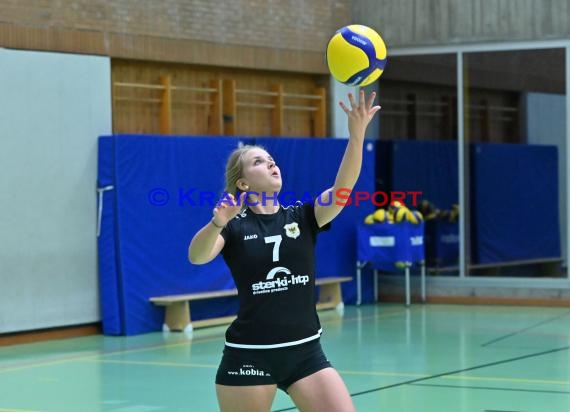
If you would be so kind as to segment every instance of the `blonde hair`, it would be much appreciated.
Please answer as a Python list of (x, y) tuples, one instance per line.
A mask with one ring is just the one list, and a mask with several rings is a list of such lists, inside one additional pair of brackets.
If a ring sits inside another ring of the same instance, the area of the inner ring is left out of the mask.
[(263, 147), (255, 145), (245, 145), (234, 150), (230, 155), (226, 164), (225, 179), (225, 193), (231, 194), (237, 198), (241, 190), (238, 189), (236, 185), (237, 181), (242, 177), (243, 171), (243, 156), (249, 151), (253, 149), (260, 149), (265, 150)]

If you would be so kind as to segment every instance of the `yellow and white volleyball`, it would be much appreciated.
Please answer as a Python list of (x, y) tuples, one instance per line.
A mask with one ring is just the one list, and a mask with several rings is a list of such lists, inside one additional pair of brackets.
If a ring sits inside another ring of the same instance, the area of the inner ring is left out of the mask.
[(364, 222), (366, 224), (372, 224), (376, 223), (373, 214), (370, 214), (365, 217)]
[(387, 61), (387, 49), (384, 41), (380, 35), (372, 28), (362, 25), (348, 25), (336, 31), (329, 41), (326, 52), (326, 58), (329, 70), (334, 78), (340, 82), (350, 86), (366, 86), (378, 79), (383, 72)]
[(402, 261), (396, 261), (394, 264), (394, 266), (398, 269), (405, 269), (406, 267), (412, 265), (408, 262)]
[(423, 216), (420, 211), (416, 210), (411, 210), (406, 216), (406, 220), (411, 223), (414, 224), (418, 224), (423, 221)]
[(410, 212), (406, 207), (397, 207), (399, 208), (394, 208), (394, 222), (399, 223), (407, 220), (407, 217)]
[(388, 221), (388, 215), (386, 210), (382, 209), (377, 209), (373, 214), (373, 218), (376, 223), (383, 223)]

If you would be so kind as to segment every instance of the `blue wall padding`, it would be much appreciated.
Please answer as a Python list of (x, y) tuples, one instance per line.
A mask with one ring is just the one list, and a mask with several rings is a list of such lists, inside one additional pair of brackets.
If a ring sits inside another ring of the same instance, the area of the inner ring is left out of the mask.
[[(120, 135), (99, 138), (99, 186), (112, 184), (116, 189), (105, 193), (101, 236), (99, 242), (101, 301), (104, 334), (131, 335), (160, 330), (164, 317), (164, 309), (151, 304), (148, 299), (153, 296), (234, 288), (234, 283), (221, 256), (206, 265), (191, 265), (187, 259), (187, 248), (192, 237), (211, 217), (213, 205), (200, 197), (198, 193), (211, 193), (216, 199), (223, 190), (225, 165), (228, 155), (239, 143), (263, 145), (278, 162), (284, 177), (283, 191), (295, 192), (301, 196), (305, 193), (316, 195), (333, 184), (347, 141), (326, 139), (272, 138), (262, 139), (219, 137), (176, 137)], [(317, 251), (317, 276), (355, 276), (355, 227), (373, 208), (368, 201), (359, 207), (347, 206), (333, 224), (332, 230), (319, 236)], [(192, 318), (197, 319), (235, 314), (237, 310), (237, 298), (204, 301), (192, 306)], [(356, 190), (374, 191), (374, 143), (364, 153), (363, 169)], [(342, 285), (346, 303), (355, 302), (355, 284), (351, 283)], [(372, 301), (372, 288), (368, 285), (368, 293), (365, 298)], [(162, 195), (150, 196), (157, 189), (163, 190)], [(160, 207), (150, 201), (163, 203)], [(170, 198), (164, 203), (166, 192)]]
[(417, 200), (426, 199), (432, 202), (437, 208), (449, 210), (453, 204), (458, 204), (458, 162), (457, 143), (450, 141), (396, 141), (391, 143), (391, 184), (390, 190), (397, 191), (422, 191), (422, 195)]
[[(558, 191), (557, 148), (553, 146), (501, 144), (471, 144), (469, 153), (470, 187), (469, 195), (471, 259), (472, 263), (489, 263), (552, 257), (560, 257), (560, 236), (558, 210)], [(429, 199), (437, 208), (449, 210), (454, 203), (458, 203), (458, 176), (457, 141), (389, 141), (379, 143), (377, 159), (382, 159), (377, 166), (377, 186), (383, 190), (400, 191), (423, 191), (421, 198)], [(442, 224), (438, 229), (445, 240), (451, 243), (436, 253), (441, 265), (453, 264), (457, 259), (458, 245), (452, 242), (455, 237), (456, 226)], [(427, 226), (426, 238), (428, 242), (434, 236), (433, 227)], [(433, 257), (433, 245), (426, 244), (429, 256)]]
[(425, 222), (426, 265), (431, 266), (443, 267), (448, 266), (458, 266), (459, 262), (459, 223), (446, 220), (436, 219), (430, 219)]
[(376, 171), (375, 184), (376, 190), (382, 191), (386, 193), (390, 192), (392, 189), (392, 159), (393, 141), (376, 141)]
[(472, 254), (475, 263), (490, 263), (553, 257), (561, 257), (558, 206), (558, 179), (557, 148), (553, 146), (537, 145), (491, 144), (477, 144), (472, 146), (472, 186), (474, 195), (471, 208), (473, 245)]
[[(99, 293), (102, 310), (102, 317), (103, 333), (109, 335), (120, 334), (123, 330), (124, 325), (122, 317), (123, 310), (122, 295), (119, 291), (119, 277), (117, 269), (117, 263), (115, 227), (115, 191), (111, 189), (98, 194), (98, 209), (103, 213), (97, 221), (99, 230), (98, 245), (99, 289)], [(115, 181), (114, 170), (114, 138), (100, 138), (98, 144), (98, 180), (97, 185), (98, 189), (113, 186)]]

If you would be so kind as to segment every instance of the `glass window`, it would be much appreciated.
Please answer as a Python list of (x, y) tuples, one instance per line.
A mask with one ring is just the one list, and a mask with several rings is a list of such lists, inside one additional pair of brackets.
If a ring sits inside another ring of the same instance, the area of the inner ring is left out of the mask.
[(563, 261), (567, 241), (566, 237), (565, 146), (565, 78), (564, 49), (541, 49), (492, 52), (464, 53), (464, 101), (465, 157), (468, 161), (466, 172), (465, 193), (469, 210), (466, 223), (466, 238), (469, 244), (467, 260), (469, 276), (566, 277)]
[(457, 276), (459, 251), (458, 206), (457, 98), (457, 54), (436, 54), (415, 56), (391, 56), (379, 83), (380, 102), (381, 106), (378, 149), (380, 154), (378, 164), (379, 190), (400, 192), (421, 191), (416, 205), (407, 197), (406, 207), (421, 211), (424, 217), (426, 260), (429, 275)]

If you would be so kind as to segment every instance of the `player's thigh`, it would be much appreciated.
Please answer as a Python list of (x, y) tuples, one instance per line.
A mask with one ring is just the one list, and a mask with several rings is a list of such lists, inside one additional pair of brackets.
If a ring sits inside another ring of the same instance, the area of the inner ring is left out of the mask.
[(216, 392), (220, 409), (221, 412), (266, 412), (270, 411), (276, 392), (276, 385), (235, 386), (231, 386), (216, 384)]
[(342, 379), (336, 370), (332, 368), (325, 368), (292, 384), (287, 390), (300, 412), (351, 412), (356, 411), (349, 393)]

